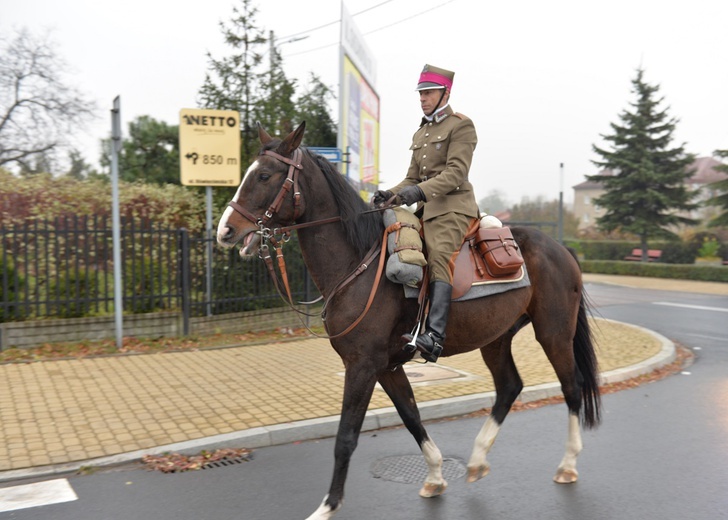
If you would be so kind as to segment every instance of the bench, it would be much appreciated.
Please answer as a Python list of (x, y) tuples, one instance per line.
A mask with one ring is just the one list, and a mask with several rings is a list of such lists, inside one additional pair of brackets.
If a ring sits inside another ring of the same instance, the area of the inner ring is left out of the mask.
[[(639, 247), (632, 250), (631, 255), (624, 258), (624, 260), (631, 261), (642, 261), (642, 251)], [(648, 258), (648, 262), (654, 262), (659, 261), (661, 256), (662, 252), (661, 250), (647, 250)]]

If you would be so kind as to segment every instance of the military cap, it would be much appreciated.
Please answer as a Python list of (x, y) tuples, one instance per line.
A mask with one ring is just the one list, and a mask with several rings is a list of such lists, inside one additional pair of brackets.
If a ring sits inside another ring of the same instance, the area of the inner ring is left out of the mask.
[(451, 71), (426, 64), (421, 72), (416, 90), (441, 89), (446, 88), (451, 90), (455, 73)]

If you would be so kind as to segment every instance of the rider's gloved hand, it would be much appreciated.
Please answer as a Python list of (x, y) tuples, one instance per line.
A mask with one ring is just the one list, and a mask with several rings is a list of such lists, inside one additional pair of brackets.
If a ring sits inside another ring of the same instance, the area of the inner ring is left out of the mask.
[(401, 190), (398, 194), (398, 196), (404, 205), (408, 205), (408, 206), (420, 201), (425, 200), (425, 197), (423, 192), (419, 186), (407, 186)]
[(385, 203), (395, 195), (389, 190), (379, 190), (376, 191), (372, 200), (372, 204), (376, 206), (380, 206)]

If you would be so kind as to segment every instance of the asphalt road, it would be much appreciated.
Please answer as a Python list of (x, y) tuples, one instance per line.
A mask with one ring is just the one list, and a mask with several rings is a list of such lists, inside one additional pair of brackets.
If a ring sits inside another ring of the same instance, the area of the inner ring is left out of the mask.
[[(420, 453), (412, 438), (402, 428), (363, 434), (349, 473), (344, 508), (335, 518), (354, 520), (385, 518), (389, 520), (418, 518), (423, 520), (470, 519), (609, 519), (712, 520), (728, 517), (728, 297), (656, 291), (591, 284), (586, 287), (600, 316), (650, 328), (693, 350), (696, 359), (682, 374), (603, 397), (603, 424), (598, 430), (584, 432), (584, 449), (579, 460), (580, 482), (567, 486), (554, 484), (551, 479), (563, 454), (567, 422), (566, 406), (556, 405), (510, 414), (489, 457), (491, 474), (476, 484), (466, 484), (463, 477), (450, 478), (450, 487), (442, 497), (426, 500), (417, 496), (421, 482), (403, 483), (374, 477), (372, 472), (393, 459), (401, 469), (402, 461)], [(131, 465), (90, 475), (65, 477), (77, 500), (1, 513), (0, 519), (107, 520), (193, 520), (304, 519), (317, 508), (328, 488), (333, 462), (333, 439), (257, 449), (251, 462), (209, 470), (171, 475), (149, 472)], [(468, 418), (428, 424), (428, 429), (456, 474), (467, 459), (484, 418)], [(2, 487), (16, 486), (27, 482), (5, 482)]]

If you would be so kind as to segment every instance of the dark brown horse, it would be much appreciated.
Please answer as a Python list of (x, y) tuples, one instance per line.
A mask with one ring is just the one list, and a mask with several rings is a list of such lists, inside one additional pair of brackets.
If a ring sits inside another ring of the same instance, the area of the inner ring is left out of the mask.
[[(363, 315), (378, 271), (371, 267), (342, 287), (341, 282), (357, 269), (372, 246), (382, 241), (383, 227), (380, 213), (363, 213), (370, 208), (330, 163), (300, 147), (306, 125), (302, 124), (283, 140), (272, 138), (260, 128), (261, 152), (247, 171), (233, 201), (219, 222), (217, 241), (226, 248), (242, 242), (241, 256), (256, 254), (276, 228), (297, 227), (301, 251), (314, 282), (327, 302), (325, 321), (332, 345), (345, 364), (345, 383), (340, 422), (336, 439), (334, 471), (329, 492), (309, 520), (329, 519), (341, 507), (348, 468), (376, 382), (381, 384), (421, 449), (429, 469), (420, 496), (430, 497), (442, 494), (447, 485), (441, 473), (442, 455), (422, 424), (412, 390), (401, 364), (413, 354), (403, 354), (399, 338), (417, 322), (418, 305), (414, 299), (404, 299), (402, 287), (381, 277), (369, 312), (348, 333), (342, 334)], [(467, 482), (474, 482), (489, 473), (487, 455), (506, 416), (523, 386), (511, 353), (512, 337), (529, 321), (559, 379), (569, 412), (566, 451), (554, 478), (559, 484), (577, 481), (576, 459), (582, 447), (580, 423), (589, 428), (598, 425), (600, 400), (596, 359), (590, 333), (579, 265), (570, 251), (535, 229), (512, 228), (513, 235), (521, 247), (532, 285), (485, 298), (453, 303), (443, 357), (479, 349), (493, 377), (497, 395), (492, 411), (476, 439), (468, 465)]]

